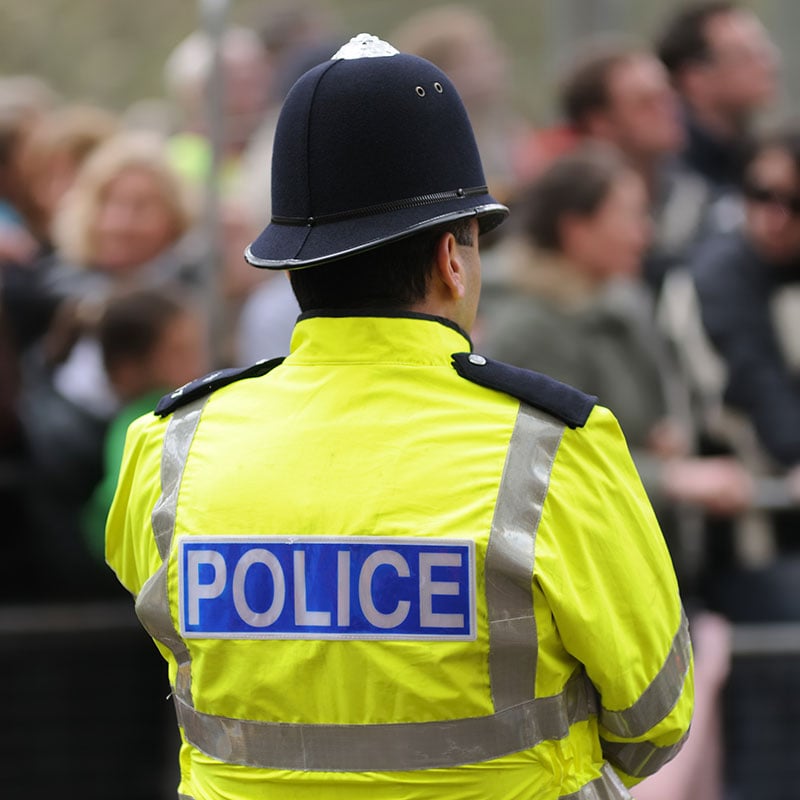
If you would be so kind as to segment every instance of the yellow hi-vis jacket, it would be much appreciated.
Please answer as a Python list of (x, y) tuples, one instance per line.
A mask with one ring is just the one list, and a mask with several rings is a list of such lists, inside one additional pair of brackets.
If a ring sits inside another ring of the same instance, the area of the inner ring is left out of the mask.
[(121, 477), (107, 527), (107, 561), (136, 599), (137, 613), (167, 661), (182, 736), (180, 797), (201, 800), (259, 798), (615, 800), (675, 755), (688, 731), (693, 700), (691, 647), (670, 559), (613, 414), (583, 394), (549, 379), (472, 355), (468, 338), (445, 320), (412, 314), (395, 316), (309, 316), (298, 321), (290, 355), (279, 367), (259, 366), (235, 379), (220, 372), (181, 389), (129, 429)]

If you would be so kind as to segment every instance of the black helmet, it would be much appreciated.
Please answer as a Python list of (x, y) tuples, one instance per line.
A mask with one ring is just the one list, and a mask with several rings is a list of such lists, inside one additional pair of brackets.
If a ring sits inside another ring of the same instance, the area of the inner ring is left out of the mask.
[(327, 61), (310, 70), (296, 82), (286, 99), (277, 124), (272, 161), (272, 221), (245, 252), (245, 259), (254, 266), (275, 269), (294, 269), (322, 264), (408, 236), (440, 223), (471, 216), (478, 217), (481, 233), (493, 229), (509, 212), (489, 194), (470, 122), (455, 88), (443, 72), (425, 59), (397, 52), (393, 47), (367, 34), (360, 34)]

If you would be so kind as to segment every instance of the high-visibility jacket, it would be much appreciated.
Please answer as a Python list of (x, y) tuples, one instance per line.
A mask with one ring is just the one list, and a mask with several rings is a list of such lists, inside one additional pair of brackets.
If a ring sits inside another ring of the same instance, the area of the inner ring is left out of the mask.
[(614, 416), (576, 389), (472, 355), (467, 337), (446, 320), (412, 314), (393, 316), (311, 316), (298, 321), (290, 355), (279, 367), (259, 366), (236, 379), (219, 372), (173, 393), (155, 415), (131, 425), (118, 489), (107, 527), (107, 561), (136, 599), (137, 613), (167, 661), (182, 736), (180, 796), (202, 800), (252, 798), (408, 798), (613, 800), (675, 755), (688, 731), (693, 701), (691, 647), (671, 562)]

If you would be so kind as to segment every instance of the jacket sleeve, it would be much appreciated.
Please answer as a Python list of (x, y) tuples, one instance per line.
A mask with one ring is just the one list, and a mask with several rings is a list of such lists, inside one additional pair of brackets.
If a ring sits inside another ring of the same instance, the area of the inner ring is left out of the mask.
[(582, 664), (598, 695), (598, 725), (604, 755), (629, 787), (656, 771), (677, 754), (688, 732), (693, 708), (693, 663), (687, 625), (670, 556), (615, 417), (606, 409), (597, 405), (584, 428), (565, 431), (553, 468), (536, 541), (536, 577), (551, 609), (558, 632), (567, 651)]
[(161, 561), (155, 542), (150, 517), (153, 508), (161, 493), (160, 478), (160, 455), (164, 422), (149, 414), (134, 421), (128, 429), (118, 483), (106, 525), (106, 560), (124, 587), (136, 597), (150, 576), (159, 569)]

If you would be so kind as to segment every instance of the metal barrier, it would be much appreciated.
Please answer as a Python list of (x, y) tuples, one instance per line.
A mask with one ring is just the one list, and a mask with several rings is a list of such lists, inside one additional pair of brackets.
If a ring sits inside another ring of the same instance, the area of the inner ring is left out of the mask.
[[(133, 612), (132, 602), (0, 606), (0, 705), (4, 710), (4, 725), (0, 727), (4, 796), (36, 799), (56, 796), (124, 800), (173, 800), (176, 791), (178, 739), (164, 663)], [(795, 749), (795, 729), (800, 716), (800, 623), (734, 625), (732, 644), (733, 665), (725, 696), (727, 766), (732, 798), (768, 797), (772, 800), (794, 800), (800, 780), (800, 760), (787, 755)]]
[(0, 728), (0, 750), (3, 767), (3, 797), (35, 800), (56, 797), (80, 798), (84, 800), (175, 800), (178, 738), (163, 660), (135, 617), (131, 601), (65, 605), (0, 606), (0, 705), (3, 709), (3, 724)]

